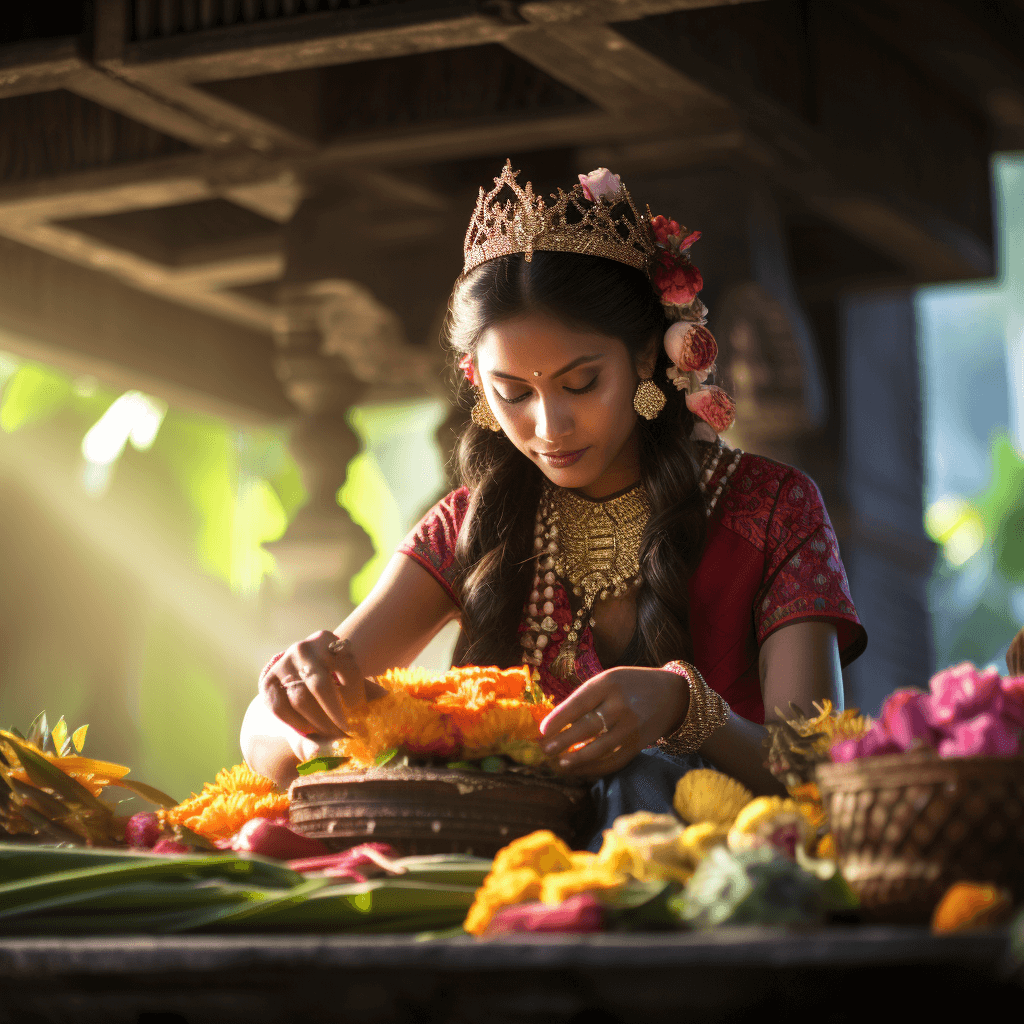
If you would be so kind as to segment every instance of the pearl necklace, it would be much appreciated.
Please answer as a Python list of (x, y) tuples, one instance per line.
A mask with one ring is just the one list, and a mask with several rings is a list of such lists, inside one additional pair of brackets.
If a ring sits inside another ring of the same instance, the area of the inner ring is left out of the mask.
[[(523, 663), (533, 666), (533, 681), (540, 681), (537, 666), (543, 663), (545, 650), (559, 626), (553, 618), (556, 581), (561, 578), (569, 583), (575, 595), (583, 600), (552, 664), (551, 672), (564, 680), (573, 676), (578, 642), (585, 622), (594, 627), (593, 606), (596, 600), (621, 596), (640, 583), (638, 545), (651, 511), (646, 492), (640, 484), (607, 501), (592, 501), (546, 482), (535, 519), (534, 538), (535, 575), (527, 608), (526, 629), (522, 634)], [(726, 486), (744, 454), (736, 448), (714, 492), (709, 495), (707, 489), (720, 464), (725, 448), (721, 441), (704, 457), (697, 483), (706, 499), (706, 515), (710, 516)]]

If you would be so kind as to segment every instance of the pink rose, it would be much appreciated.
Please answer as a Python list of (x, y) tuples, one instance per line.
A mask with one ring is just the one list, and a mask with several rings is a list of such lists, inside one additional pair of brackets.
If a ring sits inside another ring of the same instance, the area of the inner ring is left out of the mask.
[(879, 721), (881, 727), (900, 749), (906, 751), (922, 744), (934, 747), (938, 738), (938, 732), (931, 722), (930, 695), (914, 689), (907, 688), (898, 690), (891, 694), (883, 704)]
[(476, 380), (475, 371), (471, 355), (467, 353), (460, 358), (457, 365), (462, 372), (465, 380), (471, 386), (476, 386)]
[(999, 672), (994, 668), (979, 673), (972, 663), (966, 662), (935, 674), (929, 682), (932, 698), (929, 704), (932, 724), (939, 728), (946, 728), (956, 723), (963, 722), (982, 712), (989, 712), (997, 716), (1002, 712), (1003, 698)]
[(678, 222), (669, 219), (659, 214), (651, 220), (651, 227), (657, 243), (663, 246), (668, 246), (670, 236), (679, 236), (681, 228)]
[(735, 404), (726, 392), (715, 386), (706, 386), (694, 393), (688, 393), (685, 400), (688, 409), (696, 416), (707, 423), (718, 433), (727, 430), (735, 420)]
[(707, 328), (702, 325), (682, 321), (672, 324), (666, 332), (664, 340), (665, 349), (671, 362), (681, 370), (707, 374), (718, 356), (718, 348), (715, 338)]
[(609, 200), (621, 190), (621, 179), (606, 168), (601, 167), (585, 175), (581, 174), (578, 177), (585, 196), (590, 202), (596, 202), (600, 199)]
[(663, 252), (658, 260), (660, 265), (653, 277), (654, 288), (659, 292), (662, 302), (678, 305), (688, 305), (697, 295), (703, 287), (703, 279), (698, 268), (687, 262), (678, 262), (669, 252)]
[(941, 757), (999, 756), (1017, 756), (1020, 748), (1020, 729), (985, 711), (970, 720), (954, 724), (945, 739), (940, 742), (938, 752)]
[(860, 748), (858, 739), (848, 739), (839, 742), (833, 745), (830, 750), (830, 758), (833, 763), (845, 763), (860, 757)]
[(602, 929), (604, 912), (602, 904), (590, 893), (581, 893), (564, 900), (561, 904), (553, 906), (538, 902), (521, 903), (505, 907), (498, 911), (490, 923), (485, 934), (490, 935), (514, 932), (561, 933), (589, 933), (598, 932)]
[(876, 722), (858, 741), (858, 757), (866, 757), (879, 756), (901, 752), (900, 746), (888, 733), (880, 722)]

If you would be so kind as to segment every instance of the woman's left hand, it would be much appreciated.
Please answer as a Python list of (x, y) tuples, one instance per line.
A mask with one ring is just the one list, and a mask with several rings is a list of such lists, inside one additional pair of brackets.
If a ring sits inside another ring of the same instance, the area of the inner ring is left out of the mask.
[[(622, 769), (643, 749), (678, 728), (685, 719), (689, 703), (689, 690), (686, 679), (680, 675), (663, 669), (636, 667), (617, 667), (606, 670), (582, 684), (541, 723), (542, 747), (549, 756), (558, 758), (559, 768), (567, 774), (600, 777)], [(589, 740), (581, 749), (567, 753), (569, 746)]]

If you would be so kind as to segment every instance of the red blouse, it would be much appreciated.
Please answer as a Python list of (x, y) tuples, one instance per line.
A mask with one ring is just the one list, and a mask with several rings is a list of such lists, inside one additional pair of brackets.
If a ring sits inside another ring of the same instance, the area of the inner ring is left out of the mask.
[[(824, 620), (836, 625), (842, 665), (854, 660), (866, 647), (866, 633), (855, 613), (835, 534), (815, 483), (802, 472), (759, 456), (744, 453), (709, 520), (705, 552), (689, 584), (691, 631), (695, 663), (710, 686), (722, 695), (737, 714), (760, 724), (765, 720), (758, 668), (758, 649), (768, 635), (784, 625), (801, 620)], [(438, 501), (398, 548), (430, 572), (458, 605), (454, 567), (455, 542), (468, 507), (468, 490), (462, 487)], [(555, 585), (553, 618), (558, 626), (545, 650), (539, 670), (542, 688), (558, 703), (579, 684), (555, 677), (549, 669), (574, 618), (566, 592), (560, 582)], [(602, 671), (589, 625), (579, 637), (576, 669), (580, 682)], [(717, 487), (725, 467), (708, 484), (709, 493)]]

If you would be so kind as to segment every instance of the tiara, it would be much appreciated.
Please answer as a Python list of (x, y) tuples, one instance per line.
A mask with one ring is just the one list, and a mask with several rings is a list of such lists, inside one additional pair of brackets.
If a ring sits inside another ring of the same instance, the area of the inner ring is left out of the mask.
[[(490, 192), (481, 188), (465, 239), (463, 276), (486, 261), (510, 254), (523, 253), (529, 263), (534, 251), (553, 251), (592, 255), (614, 260), (645, 272), (650, 271), (658, 251), (650, 224), (650, 214), (639, 214), (627, 189), (621, 183), (616, 191), (591, 200), (580, 183), (565, 192), (560, 188), (550, 204), (534, 194), (531, 182), (522, 187), (516, 181), (520, 172), (513, 169), (508, 159)], [(507, 188), (513, 196), (502, 203), (498, 197)]]

